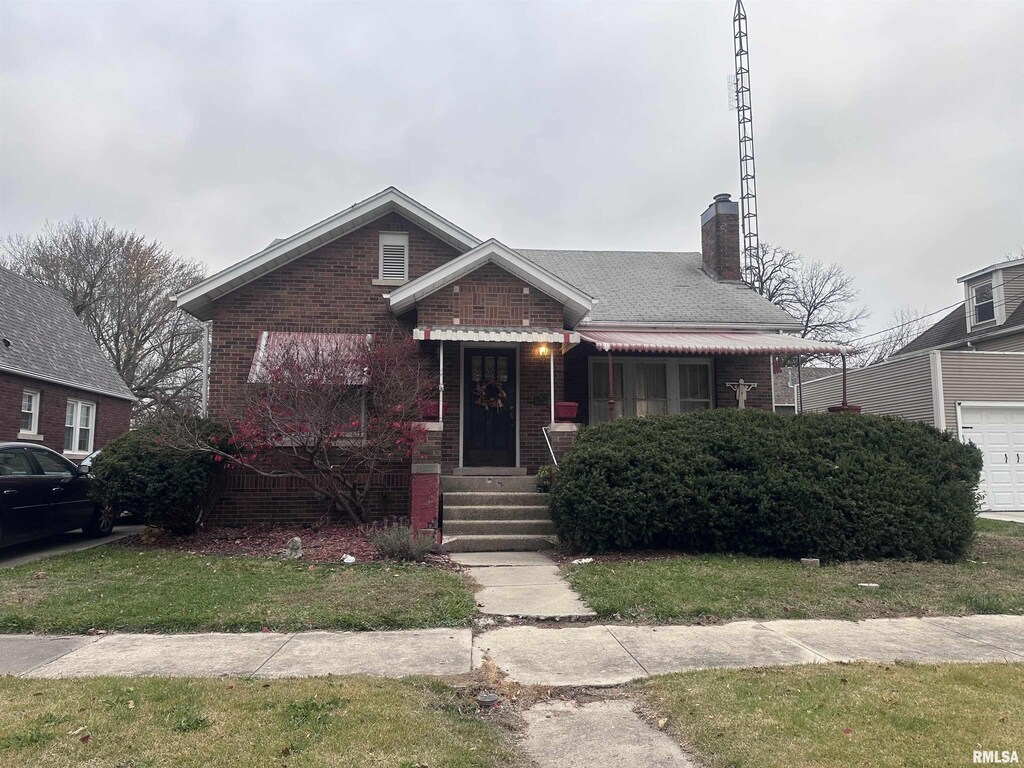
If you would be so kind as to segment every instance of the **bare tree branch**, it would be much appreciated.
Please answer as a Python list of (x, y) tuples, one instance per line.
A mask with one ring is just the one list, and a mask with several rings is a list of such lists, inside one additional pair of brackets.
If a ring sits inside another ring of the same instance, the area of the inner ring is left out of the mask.
[(48, 225), (35, 237), (11, 236), (0, 242), (0, 259), (14, 270), (59, 292), (69, 303), (140, 402), (136, 410), (136, 420), (158, 408), (194, 409), (200, 399), (203, 326), (176, 308), (169, 297), (203, 279), (205, 268), (199, 263), (175, 256), (154, 240), (147, 240), (137, 233), (115, 229), (99, 219), (76, 219)]

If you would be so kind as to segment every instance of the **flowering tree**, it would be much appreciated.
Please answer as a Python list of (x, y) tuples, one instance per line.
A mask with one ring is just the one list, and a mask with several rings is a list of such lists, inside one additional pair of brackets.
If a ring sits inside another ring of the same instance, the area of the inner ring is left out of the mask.
[(231, 415), (219, 414), (228, 427), (227, 447), (208, 436), (204, 439), (180, 429), (185, 422), (178, 420), (166, 431), (170, 442), (180, 447), (212, 453), (215, 459), (269, 477), (289, 477), (297, 480), (332, 502), (334, 512), (356, 523), (368, 522), (370, 493), (385, 468), (410, 457), (423, 436), (416, 424), (421, 408), (432, 393), (433, 384), (415, 341), (397, 331), (375, 337), (334, 334), (277, 334), (256, 363)]

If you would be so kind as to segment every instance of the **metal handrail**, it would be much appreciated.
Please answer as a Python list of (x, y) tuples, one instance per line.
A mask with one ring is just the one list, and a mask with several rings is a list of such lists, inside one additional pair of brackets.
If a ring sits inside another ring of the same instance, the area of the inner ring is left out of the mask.
[(553, 450), (552, 444), (550, 440), (548, 431), (551, 427), (546, 426), (541, 428), (542, 429), (549, 452), (552, 458), (553, 465), (557, 468), (558, 463)]

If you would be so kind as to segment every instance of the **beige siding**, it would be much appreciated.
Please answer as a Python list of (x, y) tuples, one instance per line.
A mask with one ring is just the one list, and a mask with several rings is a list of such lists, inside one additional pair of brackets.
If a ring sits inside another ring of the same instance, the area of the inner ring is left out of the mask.
[[(934, 404), (932, 392), (930, 359), (928, 352), (860, 369), (848, 370), (848, 402), (852, 405), (860, 405), (866, 413), (893, 415), (934, 424)], [(830, 406), (840, 404), (842, 397), (842, 381), (841, 374), (811, 382), (805, 382), (803, 388), (804, 411), (824, 411)]]
[(1012, 333), (987, 340), (981, 340), (974, 342), (974, 348), (980, 351), (1024, 352), (1024, 327), (1018, 329), (1016, 333)]
[(947, 430), (956, 431), (958, 427), (956, 419), (956, 401), (977, 401), (1024, 402), (1024, 354), (948, 351), (943, 351), (941, 355), (943, 390), (943, 400)]
[(1024, 300), (1024, 265), (1005, 268), (1002, 271), (1003, 289), (1006, 313), (1007, 318)]

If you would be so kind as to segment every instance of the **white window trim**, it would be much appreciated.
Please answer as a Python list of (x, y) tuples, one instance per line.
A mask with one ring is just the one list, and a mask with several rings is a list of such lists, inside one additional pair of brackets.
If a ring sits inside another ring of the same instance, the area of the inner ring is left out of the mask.
[[(977, 310), (978, 304), (976, 296), (978, 289), (985, 286), (989, 286), (992, 293), (993, 314), (996, 315), (995, 290), (996, 286), (993, 277), (989, 277), (972, 284), (967, 287), (969, 303), (969, 312), (967, 313), (968, 327), (969, 332), (975, 328), (984, 327), (991, 325), (997, 325), (998, 316), (995, 316), (991, 319), (982, 321), (977, 321)], [(983, 304), (991, 303), (987, 301)]]
[[(404, 232), (387, 232), (381, 231), (379, 235), (379, 252), (378, 279), (374, 284), (391, 285), (401, 285), (408, 281), (409, 271), (409, 234)], [(385, 277), (384, 272), (384, 245), (397, 245), (398, 243), (404, 247), (404, 273), (401, 278)]]
[(38, 433), (38, 429), (40, 410), (41, 394), (39, 390), (29, 388), (25, 388), (22, 393), (32, 395), (33, 399), (32, 424), (30, 430), (22, 430), (20, 427), (20, 415), (25, 412), (19, 408), (19, 438), (43, 439)]
[[(75, 403), (74, 422), (74, 429), (72, 445), (76, 447), (79, 443), (81, 405), (87, 405), (91, 407), (91, 421), (89, 427), (89, 441), (86, 451), (75, 448), (63, 450), (63, 455), (71, 457), (84, 457), (93, 452), (94, 448), (97, 418), (96, 402), (74, 398), (68, 398), (67, 404)], [(66, 407), (65, 409), (65, 431), (67, 427)]]
[[(702, 365), (708, 369), (709, 401), (709, 408), (714, 409), (716, 405), (713, 359), (705, 357), (667, 357), (621, 356), (612, 354), (612, 363), (623, 363), (623, 393), (614, 392), (617, 418), (621, 418), (625, 412), (635, 413), (635, 387), (634, 376), (636, 363), (662, 363), (666, 364), (668, 403), (668, 415), (676, 415), (680, 413), (679, 381), (679, 364)], [(606, 370), (599, 374), (594, 371), (598, 366), (607, 367), (607, 356), (596, 355), (589, 357), (588, 378), (588, 422), (595, 425), (593, 405), (594, 399), (594, 382), (597, 375), (607, 376)]]

